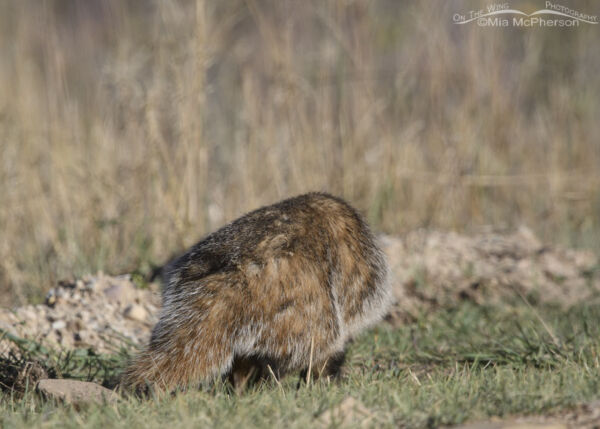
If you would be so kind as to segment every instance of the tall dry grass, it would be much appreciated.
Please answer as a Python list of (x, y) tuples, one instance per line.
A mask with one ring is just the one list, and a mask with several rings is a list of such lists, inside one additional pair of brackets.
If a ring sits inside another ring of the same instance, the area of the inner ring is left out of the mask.
[[(587, 246), (600, 243), (600, 123), (599, 24), (570, 29), (504, 29), (453, 25), (451, 15), (484, 5), (478, 2), (325, 1), (242, 1), (206, 2), (67, 1), (3, 1), (0, 5), (0, 282), (3, 304), (34, 300), (59, 277), (102, 269), (112, 272), (148, 270), (208, 232), (251, 208), (308, 190), (324, 190), (341, 195), (363, 210), (377, 229), (397, 233), (420, 226), (467, 230), (482, 224), (505, 225), (528, 224), (546, 239)], [(595, 2), (579, 2), (569, 5), (589, 14), (600, 14)], [(513, 7), (532, 11), (542, 6), (529, 2), (514, 2)]]

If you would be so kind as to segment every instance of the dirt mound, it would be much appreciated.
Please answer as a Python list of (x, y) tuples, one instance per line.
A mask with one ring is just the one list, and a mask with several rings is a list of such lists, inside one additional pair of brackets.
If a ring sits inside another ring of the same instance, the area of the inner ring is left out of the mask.
[[(44, 305), (29, 305), (12, 310), (0, 308), (0, 328), (10, 335), (34, 340), (46, 344), (67, 348), (91, 348), (100, 353), (108, 353), (118, 351), (121, 346), (129, 347), (133, 344), (140, 344), (148, 338), (152, 325), (156, 322), (160, 301), (159, 286), (154, 284), (145, 289), (136, 288), (129, 275), (112, 277), (99, 273), (95, 276), (88, 276), (75, 281), (62, 281), (48, 293)], [(0, 340), (0, 354), (8, 350), (11, 342)]]
[[(525, 299), (532, 304), (551, 302), (567, 305), (586, 299), (599, 291), (598, 260), (591, 252), (566, 249), (542, 245), (528, 229), (522, 228), (510, 234), (484, 232), (471, 236), (431, 231), (415, 231), (402, 238), (387, 236), (382, 237), (382, 243), (390, 264), (395, 295), (397, 302), (392, 313), (392, 320), (401, 321), (414, 317), (420, 312), (453, 305), (465, 300), (484, 303)], [(8, 334), (66, 348), (91, 347), (99, 353), (115, 352), (119, 347), (145, 343), (156, 320), (160, 303), (159, 285), (152, 284), (146, 289), (137, 288), (128, 275), (114, 277), (100, 274), (75, 281), (63, 281), (48, 293), (45, 304), (24, 306), (13, 310), (0, 309), (0, 328)], [(10, 349), (11, 342), (4, 340), (0, 342), (0, 355)]]
[(598, 275), (598, 260), (592, 252), (543, 245), (528, 228), (522, 227), (515, 232), (502, 234), (486, 231), (470, 236), (453, 233), (419, 230), (400, 238), (387, 236), (382, 237), (383, 246), (389, 261), (397, 304), (392, 315), (401, 319), (410, 318), (422, 311), (454, 305), (461, 301), (470, 300), (480, 304), (492, 304), (501, 301), (527, 300), (530, 304), (551, 303), (567, 306), (586, 299), (600, 291), (600, 279)]

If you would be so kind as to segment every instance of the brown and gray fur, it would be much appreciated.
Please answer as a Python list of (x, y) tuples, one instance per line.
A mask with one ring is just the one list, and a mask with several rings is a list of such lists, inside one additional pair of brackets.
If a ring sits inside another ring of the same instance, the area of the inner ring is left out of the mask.
[(251, 369), (268, 370), (279, 376), (292, 371), (305, 370), (310, 366), (317, 377), (342, 358), (346, 341), (383, 317), (391, 300), (385, 259), (366, 223), (355, 210), (341, 199), (322, 193), (309, 193), (258, 209), (245, 215), (204, 238), (168, 267), (163, 292), (163, 305), (159, 321), (153, 329), (149, 345), (131, 364), (125, 372), (122, 385), (137, 390), (152, 386), (167, 390), (228, 375), (234, 381), (245, 380)]

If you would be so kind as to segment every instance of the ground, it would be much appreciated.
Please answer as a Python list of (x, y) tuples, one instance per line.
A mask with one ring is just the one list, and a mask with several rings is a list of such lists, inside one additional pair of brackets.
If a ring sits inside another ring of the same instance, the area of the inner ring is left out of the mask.
[[(599, 427), (600, 413), (596, 401), (600, 400), (600, 296), (597, 292), (597, 262), (589, 266), (580, 261), (584, 254), (541, 246), (528, 253), (514, 246), (525, 242), (521, 233), (510, 235), (468, 238), (434, 233), (410, 245), (410, 236), (385, 242), (386, 251), (404, 255), (398, 248), (423, 249), (421, 269), (413, 271), (422, 279), (418, 282), (402, 270), (394, 272), (396, 295), (407, 294), (408, 308), (399, 303), (388, 319), (349, 344), (347, 361), (339, 380), (300, 383), (297, 375), (255, 386), (240, 395), (233, 393), (227, 384), (206, 385), (198, 390), (165, 398), (142, 400), (128, 398), (109, 405), (92, 405), (82, 408), (41, 400), (32, 388), (41, 370), (44, 376), (89, 379), (111, 386), (133, 348), (124, 343), (119, 353), (95, 353), (92, 348), (68, 349), (59, 354), (41, 341), (23, 340), (3, 364), (4, 391), (0, 405), (0, 427), (42, 426), (47, 427), (162, 427), (166, 426), (271, 427), (437, 427), (483, 422), (481, 427), (503, 427), (501, 422), (528, 421), (551, 427)], [(504, 269), (498, 271), (511, 280), (513, 295), (493, 292), (504, 284), (490, 271), (487, 278), (476, 268), (464, 273), (471, 280), (462, 283), (469, 286), (476, 276), (480, 286), (461, 294), (461, 283), (456, 279), (449, 283), (436, 280), (443, 264), (432, 256), (442, 251), (448, 242), (463, 243), (464, 247), (448, 254), (454, 265), (486, 249), (489, 268), (495, 264), (489, 252), (504, 248), (498, 267), (502, 267), (508, 257), (521, 261), (538, 261), (525, 271), (546, 273), (543, 263), (549, 258), (561, 263), (564, 277), (550, 276), (542, 286), (562, 290), (565, 284), (579, 284), (574, 279), (581, 274), (588, 291), (584, 300), (566, 299), (574, 294), (564, 290), (563, 302), (548, 302), (535, 295), (544, 287), (520, 292), (522, 283)], [(456, 300), (448, 293), (450, 284), (455, 284)], [(111, 304), (124, 311), (130, 304)], [(436, 284), (440, 292), (435, 296), (430, 294)], [(393, 266), (401, 265), (397, 259), (389, 258)], [(25, 367), (24, 361), (40, 363)], [(10, 390), (6, 384), (10, 381), (16, 387)], [(62, 293), (65, 305), (71, 301)], [(428, 258), (437, 261), (429, 267)]]

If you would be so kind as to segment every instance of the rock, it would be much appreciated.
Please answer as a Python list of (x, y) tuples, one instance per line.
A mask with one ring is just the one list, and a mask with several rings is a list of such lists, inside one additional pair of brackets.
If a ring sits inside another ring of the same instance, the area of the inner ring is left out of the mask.
[(18, 336), (17, 332), (11, 324), (7, 322), (0, 320), (0, 338), (3, 334), (2, 331), (3, 331), (10, 335), (14, 336)]
[(347, 397), (338, 405), (322, 413), (318, 419), (325, 427), (335, 426), (336, 427), (345, 427), (350, 425), (364, 427), (370, 425), (374, 416), (372, 412), (365, 407), (360, 401), (352, 397)]
[(528, 252), (538, 252), (543, 247), (542, 244), (532, 231), (527, 226), (521, 225), (517, 231), (515, 238), (519, 241), (522, 246), (526, 248)]
[(75, 332), (80, 330), (83, 329), (83, 326), (80, 320), (76, 319), (72, 320), (69, 320), (66, 324), (66, 328), (71, 332)]
[(114, 402), (118, 399), (118, 395), (113, 391), (94, 383), (65, 379), (43, 379), (38, 382), (36, 389), (41, 395), (48, 399), (58, 400), (68, 404), (79, 406), (88, 403), (109, 403)]
[(32, 321), (36, 319), (37, 319), (37, 313), (33, 310), (33, 306), (28, 306), (17, 309), (17, 312), (20, 318), (25, 321)]
[(568, 252), (572, 258), (574, 263), (579, 270), (585, 273), (591, 272), (598, 264), (598, 259), (592, 251), (586, 250), (580, 250), (576, 251), (572, 251)]
[(45, 305), (52, 308), (59, 302), (60, 298), (56, 292), (55, 290), (50, 290), (46, 296), (45, 301)]
[(100, 339), (98, 335), (95, 331), (91, 330), (81, 330), (73, 334), (73, 340), (75, 345), (79, 347), (86, 346), (91, 346), (96, 347)]
[(547, 253), (542, 256), (541, 260), (544, 269), (547, 275), (554, 279), (561, 281), (568, 278), (576, 277), (578, 273), (577, 267), (569, 261), (561, 258), (557, 255), (549, 253)]
[(146, 321), (148, 314), (146, 310), (141, 305), (137, 304), (130, 304), (124, 309), (123, 315), (127, 318), (133, 320), (142, 321)]
[(113, 284), (104, 290), (104, 293), (107, 298), (112, 301), (123, 303), (132, 302), (135, 298), (135, 290), (133, 285), (122, 282), (118, 282), (120, 283)]
[(66, 326), (66, 322), (63, 320), (56, 320), (58, 321), (54, 321), (51, 326), (53, 330), (60, 330), (65, 328)]

